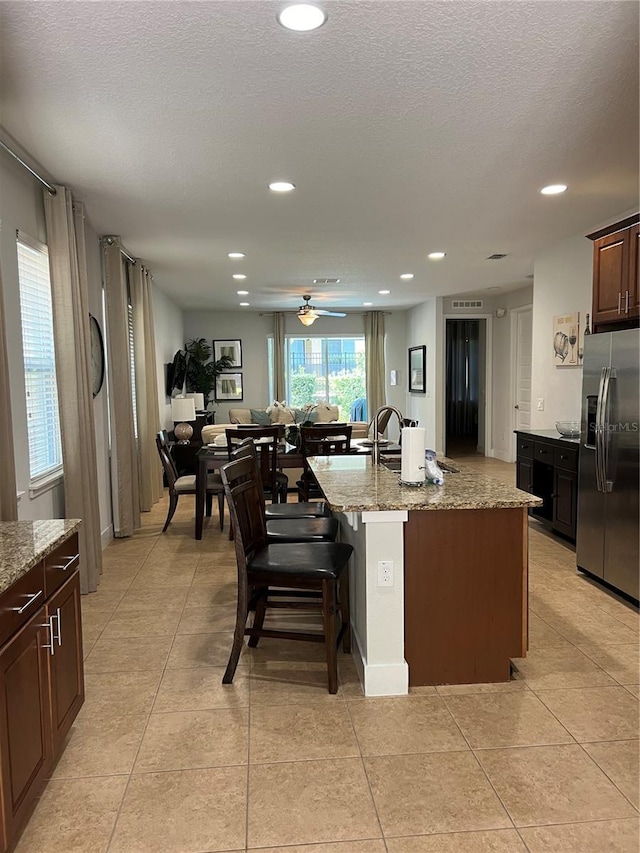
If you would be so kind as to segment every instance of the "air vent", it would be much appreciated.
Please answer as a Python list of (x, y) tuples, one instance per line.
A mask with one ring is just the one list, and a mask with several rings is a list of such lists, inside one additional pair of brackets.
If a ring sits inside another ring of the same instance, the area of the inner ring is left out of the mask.
[(313, 283), (317, 285), (321, 285), (336, 284), (340, 282), (340, 278), (317, 278), (313, 280)]
[(452, 308), (467, 309), (474, 309), (483, 307), (483, 300), (452, 300)]
[(507, 255), (506, 253), (502, 254), (503, 253), (495, 253), (487, 257), (487, 260), (500, 260), (506, 257)]

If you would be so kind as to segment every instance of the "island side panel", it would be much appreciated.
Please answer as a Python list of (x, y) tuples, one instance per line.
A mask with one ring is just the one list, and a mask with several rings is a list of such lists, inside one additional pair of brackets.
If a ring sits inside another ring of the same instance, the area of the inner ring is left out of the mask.
[(405, 655), (409, 668), (410, 686), (444, 684), (497, 682), (510, 680), (510, 658), (525, 656), (527, 631), (527, 533), (526, 508), (409, 512), (405, 530)]

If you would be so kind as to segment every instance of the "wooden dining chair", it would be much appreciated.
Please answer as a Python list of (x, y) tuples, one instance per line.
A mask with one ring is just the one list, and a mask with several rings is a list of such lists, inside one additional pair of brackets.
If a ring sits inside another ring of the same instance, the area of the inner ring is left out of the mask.
[[(187, 494), (196, 494), (196, 474), (179, 476), (174, 462), (171, 456), (166, 434), (166, 431), (159, 431), (156, 436), (156, 443), (162, 465), (169, 489), (169, 506), (166, 520), (162, 532), (166, 532), (176, 511), (180, 495)], [(210, 472), (207, 476), (206, 499), (206, 515), (210, 518), (212, 511), (212, 504), (213, 496), (217, 494), (220, 524), (221, 531), (224, 525), (224, 489), (220, 474)]]
[(279, 443), (283, 437), (283, 430), (282, 425), (275, 425), (268, 427), (257, 425), (243, 425), (236, 429), (226, 428), (227, 448), (230, 460), (232, 452), (250, 435), (255, 444), (264, 493), (274, 503), (287, 502), (288, 478), (283, 472), (278, 470), (278, 455)]
[[(350, 650), (348, 567), (353, 550), (349, 544), (332, 542), (283, 544), (268, 544), (265, 516), (262, 510), (259, 479), (252, 458), (243, 458), (229, 463), (220, 470), (235, 532), (235, 548), (238, 573), (238, 595), (235, 631), (230, 657), (223, 679), (224, 684), (232, 683), (245, 638), (249, 636), (249, 646), (256, 647), (261, 637), (324, 643), (326, 652), (329, 693), (337, 693), (338, 685), (337, 666), (337, 646), (341, 641), (347, 654)], [(284, 608), (322, 611), (323, 632), (281, 630), (263, 628), (267, 608)], [(255, 614), (251, 628), (247, 626), (248, 616), (254, 610)]]
[(308, 502), (312, 499), (322, 499), (324, 496), (307, 461), (308, 456), (321, 456), (348, 453), (351, 448), (351, 438), (353, 426), (350, 424), (337, 423), (301, 427), (302, 452), (304, 469), (301, 478), (296, 484), (298, 489), (298, 501), (303, 502)]

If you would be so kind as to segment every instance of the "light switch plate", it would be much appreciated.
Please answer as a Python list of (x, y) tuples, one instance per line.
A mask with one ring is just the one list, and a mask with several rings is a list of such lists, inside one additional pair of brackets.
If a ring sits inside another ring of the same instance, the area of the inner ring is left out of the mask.
[(545, 410), (545, 402), (544, 398), (538, 398), (537, 403), (537, 410), (541, 412)]

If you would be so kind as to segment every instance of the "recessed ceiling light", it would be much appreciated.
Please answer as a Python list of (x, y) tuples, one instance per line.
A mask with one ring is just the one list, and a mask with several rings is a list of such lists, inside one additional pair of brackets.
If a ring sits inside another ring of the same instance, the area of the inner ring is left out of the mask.
[(562, 184), (556, 184), (554, 185), (549, 185), (544, 187), (540, 190), (541, 194), (547, 195), (551, 195), (560, 194), (567, 190), (567, 186)]
[(245, 257), (245, 253), (239, 252), (231, 252), (227, 254), (230, 259), (240, 259)]
[(242, 307), (247, 307), (251, 304), (247, 302), (242, 302), (238, 304)]
[(294, 190), (296, 186), (292, 183), (287, 181), (276, 181), (269, 184), (269, 189), (274, 192), (281, 193), (286, 193)]
[(432, 260), (438, 260), (443, 259), (446, 255), (446, 253), (442, 252), (432, 252), (428, 254), (428, 258)]
[(371, 306), (374, 304), (371, 302), (365, 302), (364, 301), (363, 306)]
[(237, 290), (237, 295), (239, 295), (244, 296), (249, 294), (249, 291), (243, 290), (239, 290), (238, 292)]
[(391, 291), (389, 290), (380, 290), (377, 292), (381, 295), (386, 295), (390, 294)]
[(406, 273), (400, 275), (400, 278), (404, 280), (410, 280), (414, 278), (414, 274), (412, 273)]
[(240, 280), (245, 280), (247, 276), (244, 274), (233, 274), (233, 279)]
[(306, 3), (300, 3), (287, 6), (277, 15), (278, 22), (285, 28), (298, 32), (306, 32), (314, 30), (320, 27), (327, 20), (327, 15), (322, 9), (315, 5)]

